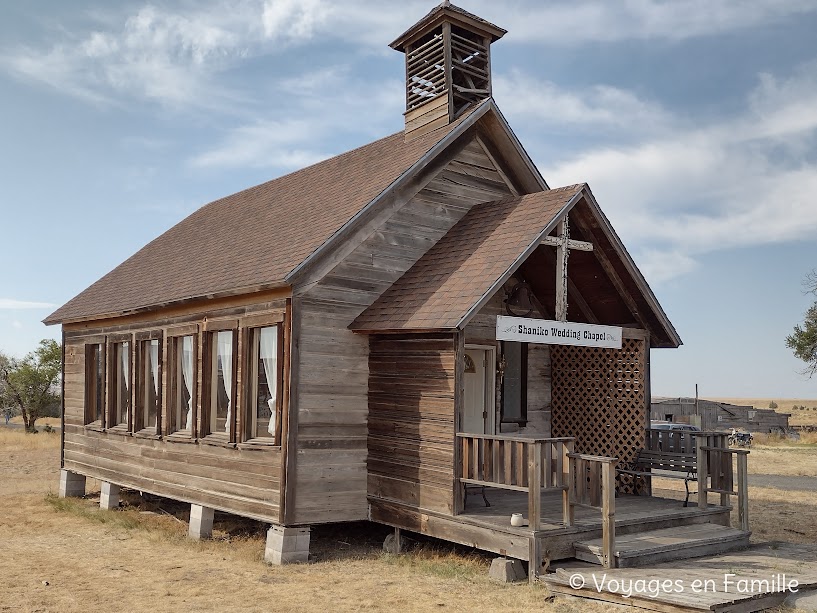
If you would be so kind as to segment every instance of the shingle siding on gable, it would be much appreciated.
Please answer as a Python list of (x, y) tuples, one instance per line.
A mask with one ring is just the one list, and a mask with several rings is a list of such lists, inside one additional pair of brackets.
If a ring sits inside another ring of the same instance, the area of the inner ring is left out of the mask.
[(369, 338), (349, 331), (348, 325), (420, 259), (430, 249), (476, 204), (506, 197), (512, 193), (481, 146), (475, 139), (467, 143), (442, 170), (425, 183), (409, 201), (370, 229), (366, 237), (358, 237), (358, 245), (318, 282), (301, 293), (296, 286), (294, 308), (300, 309), (300, 372), (297, 390), (298, 430), (296, 477), (288, 486), (294, 489), (294, 503), (289, 520), (296, 523), (365, 519), (367, 514), (367, 431), (369, 370), (368, 365)]

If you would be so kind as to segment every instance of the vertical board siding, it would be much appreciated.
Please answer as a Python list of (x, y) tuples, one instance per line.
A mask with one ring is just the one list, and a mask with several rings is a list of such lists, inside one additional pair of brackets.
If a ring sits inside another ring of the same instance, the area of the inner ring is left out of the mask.
[(385, 337), (371, 337), (369, 362), (368, 495), (372, 499), (405, 504), (413, 507), (450, 514), (454, 514), (454, 427), (455, 349), (453, 339), (393, 339)]
[[(278, 522), (281, 492), (281, 448), (234, 448), (205, 444), (189, 439), (185, 442), (112, 433), (86, 428), (84, 424), (85, 376), (85, 337), (68, 330), (65, 344), (65, 397), (64, 468), (101, 480), (185, 502), (193, 503), (268, 522)], [(185, 316), (184, 323), (199, 323), (203, 317), (241, 316), (250, 314), (282, 312), (286, 302), (279, 300)], [(166, 318), (137, 324), (89, 330), (96, 340), (103, 334), (160, 330), (182, 323), (181, 318)], [(166, 364), (162, 370), (163, 416), (169, 399), (167, 375), (169, 371)], [(198, 405), (201, 401), (202, 353), (200, 344), (198, 352)], [(241, 381), (243, 361), (239, 360), (235, 375), (237, 381)], [(163, 359), (168, 360), (166, 336), (162, 346)], [(198, 340), (202, 344), (204, 335), (199, 333)]]
[[(350, 332), (347, 327), (418, 260), (476, 204), (510, 196), (511, 191), (480, 144), (474, 139), (416, 194), (370, 231), (352, 252), (336, 263), (329, 273), (300, 293), (299, 365), (297, 385), (297, 454), (294, 467), (294, 480), (287, 487), (287, 522), (297, 524), (360, 520), (368, 517), (367, 492), (371, 490), (373, 477), (367, 477), (367, 427), (370, 405), (369, 337)], [(421, 450), (414, 441), (411, 454), (423, 458), (440, 452), (436, 448), (429, 450), (425, 441)], [(415, 471), (429, 477), (436, 486), (442, 477), (435, 466), (428, 470), (418, 466)], [(438, 408), (453, 419), (452, 408), (437, 400)], [(451, 500), (440, 501), (435, 488), (433, 502), (447, 509)], [(453, 431), (446, 444), (450, 453), (453, 447)], [(401, 427), (412, 427), (400, 421)], [(452, 490), (449, 476), (448, 491)]]

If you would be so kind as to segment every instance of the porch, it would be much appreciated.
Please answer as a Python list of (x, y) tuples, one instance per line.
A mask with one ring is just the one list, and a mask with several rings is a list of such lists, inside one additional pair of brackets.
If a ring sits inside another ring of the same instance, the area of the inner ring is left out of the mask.
[[(546, 571), (552, 560), (577, 557), (611, 568), (622, 565), (639, 565), (639, 556), (646, 561), (674, 557), (665, 550), (675, 550), (675, 558), (694, 557), (702, 551), (724, 551), (748, 544), (748, 508), (745, 450), (729, 450), (723, 433), (700, 433), (684, 438), (677, 432), (646, 430), (644, 448), (658, 455), (683, 456), (698, 474), (692, 475), (698, 483), (697, 505), (687, 507), (681, 499), (652, 496), (652, 477), (638, 477), (640, 485), (633, 484), (633, 476), (617, 470), (624, 466), (615, 458), (573, 453), (575, 440), (570, 437), (533, 439), (496, 435), (458, 434), (458, 484), (463, 496), (456, 522), (488, 531), (495, 537), (502, 535), (514, 546), (496, 552), (529, 561), (532, 580)], [(740, 530), (730, 529), (731, 497), (736, 498)], [(527, 525), (512, 526), (511, 515), (524, 514)], [(710, 504), (710, 492), (719, 495), (717, 504)], [(655, 471), (654, 478), (674, 475)], [(645, 534), (645, 539), (625, 537), (635, 534)], [(521, 541), (528, 540), (526, 556)]]

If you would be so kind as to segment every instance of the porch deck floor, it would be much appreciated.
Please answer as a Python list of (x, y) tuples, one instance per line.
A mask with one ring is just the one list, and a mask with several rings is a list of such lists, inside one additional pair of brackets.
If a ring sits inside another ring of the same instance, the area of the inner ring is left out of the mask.
[[(510, 518), (513, 513), (521, 513), (528, 520), (528, 493), (489, 488), (485, 488), (485, 494), (491, 506), (486, 508), (478, 490), (469, 490), (465, 511), (456, 517), (460, 521), (488, 527), (521, 536), (531, 536), (532, 530), (528, 527), (514, 527), (510, 525)], [(615, 498), (615, 525), (636, 524), (643, 521), (698, 516), (723, 511), (723, 507), (710, 504), (706, 510), (698, 508), (695, 502), (690, 502), (690, 506), (684, 508), (682, 500), (650, 496), (620, 495)], [(598, 529), (601, 525), (601, 511), (582, 507), (575, 507), (575, 522), (573, 528), (565, 528), (562, 522), (562, 493), (558, 491), (549, 491), (542, 494), (541, 531), (559, 531), (570, 530), (577, 531)]]

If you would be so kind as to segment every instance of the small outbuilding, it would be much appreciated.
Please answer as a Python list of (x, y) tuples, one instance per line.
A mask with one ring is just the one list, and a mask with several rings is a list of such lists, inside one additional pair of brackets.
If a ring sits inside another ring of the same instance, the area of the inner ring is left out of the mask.
[(678, 398), (655, 398), (651, 406), (651, 420), (692, 424), (704, 430), (723, 430), (728, 431), (732, 429), (760, 433), (783, 433), (788, 431), (790, 414), (779, 412), (772, 409), (757, 408), (751, 405), (738, 405), (711, 400), (680, 397)]

